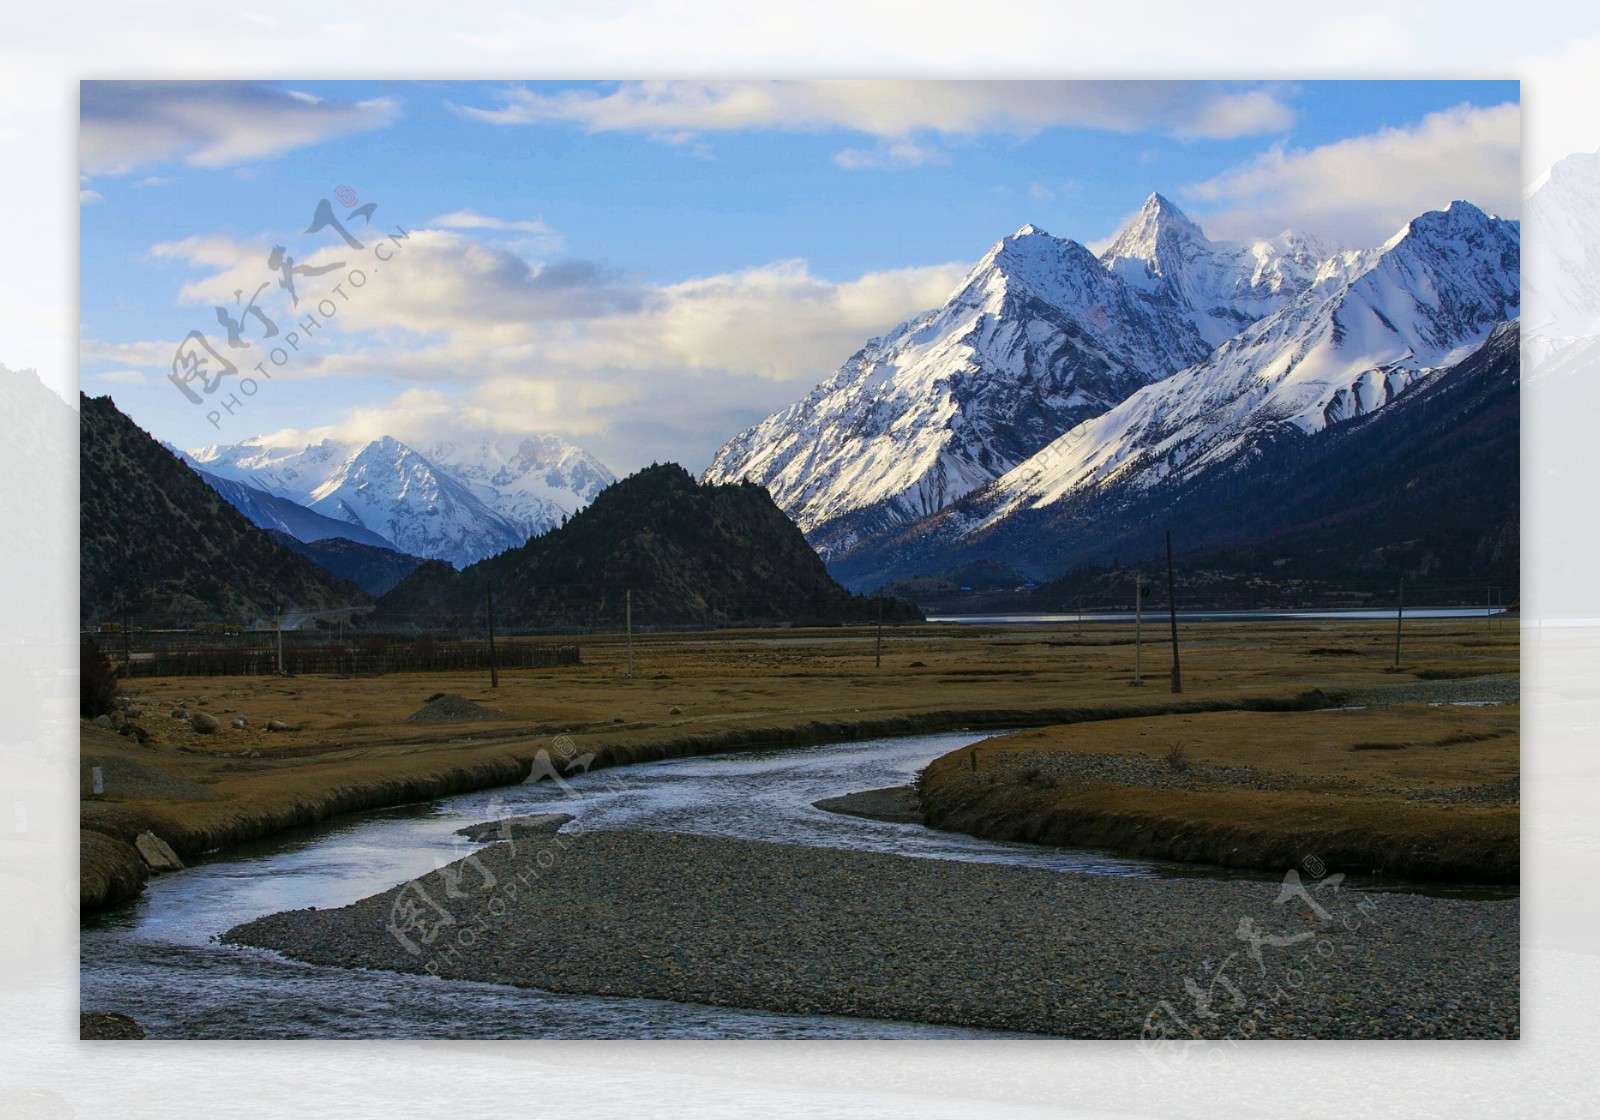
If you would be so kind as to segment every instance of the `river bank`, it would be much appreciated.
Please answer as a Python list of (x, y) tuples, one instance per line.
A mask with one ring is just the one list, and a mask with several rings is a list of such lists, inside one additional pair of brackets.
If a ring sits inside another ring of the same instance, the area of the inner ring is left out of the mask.
[[(1520, 876), (1520, 767), (1518, 705), (1501, 700), (1484, 707), (1403, 703), (1360, 710), (1264, 714), (1249, 712), (1167, 715), (1100, 724), (1063, 725), (998, 737), (933, 761), (917, 782), (918, 805), (927, 824), (992, 839), (1101, 848), (1126, 855), (1262, 869), (1289, 867), (1313, 857), (1330, 870), (1424, 880), (1512, 885)], [(1482, 702), (1502, 681), (1450, 681), (1455, 691)], [(1390, 698), (1409, 699), (1409, 685)]]
[(458, 863), (347, 907), (275, 913), (228, 930), (225, 941), (272, 949), (313, 964), (382, 969), (572, 992), (955, 1025), (1078, 1038), (1449, 1038), (1516, 1037), (1518, 1030), (1518, 903), (1357, 894), (1307, 874), (1286, 901), (1280, 883), (1128, 879), (700, 836), (619, 830), (495, 844)]
[[(1418, 623), (1412, 673), (1387, 674), (1377, 653), (1393, 640), (1382, 625), (1343, 622), (1185, 625), (1187, 693), (1129, 693), (1131, 636), (1115, 625), (1011, 630), (1002, 627), (910, 628), (890, 633), (880, 667), (867, 634), (833, 630), (648, 636), (637, 641), (637, 675), (629, 677), (623, 643), (602, 638), (585, 645), (583, 665), (544, 670), (506, 670), (499, 690), (468, 674), (397, 674), (373, 678), (157, 678), (130, 683), (144, 742), (84, 725), (82, 828), (125, 843), (152, 830), (184, 858), (349, 813), (523, 781), (551, 758), (580, 759), (591, 769), (659, 759), (965, 728), (1009, 728), (1136, 718), (1158, 714), (1248, 710), (1290, 711), (1336, 704), (1358, 689), (1430, 682), (1431, 677), (1515, 666), (1515, 634), (1495, 636), (1459, 622)], [(86, 836), (82, 908), (86, 914), (136, 892), (135, 877), (107, 873), (98, 842)], [(484, 705), (494, 718), (415, 723), (418, 709), (441, 690)], [(171, 713), (205, 711), (220, 717), (221, 729), (205, 735)], [(90, 773), (98, 758), (105, 792), (93, 792)], [(266, 731), (269, 720), (289, 730)]]

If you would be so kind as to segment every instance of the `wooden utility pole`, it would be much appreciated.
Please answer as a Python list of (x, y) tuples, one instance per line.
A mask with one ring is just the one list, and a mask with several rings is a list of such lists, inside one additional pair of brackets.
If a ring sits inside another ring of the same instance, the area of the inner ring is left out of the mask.
[(875, 667), (881, 668), (882, 635), (883, 619), (883, 603), (880, 597), (877, 603), (877, 622), (875, 656)]
[(495, 642), (494, 613), (492, 590), (492, 577), (486, 577), (486, 605), (488, 632), (488, 649), (491, 680), (491, 687), (497, 689), (499, 684)]
[(633, 644), (631, 620), (631, 588), (625, 592), (625, 610), (627, 641), (627, 666), (624, 678), (631, 679), (635, 678), (633, 652)]
[(1171, 674), (1171, 690), (1175, 695), (1182, 692), (1176, 612), (1175, 581), (1170, 529), (1165, 532), (1167, 568), (1169, 596), (1169, 615), (1170, 619), (1173, 660)]
[(1400, 665), (1401, 653), (1404, 583), (1403, 578), (1399, 582), (1397, 597), (1396, 627), (1395, 640), (1394, 665), (1397, 669)]
[(1144, 594), (1141, 576), (1136, 572), (1135, 577), (1135, 671), (1134, 678), (1131, 684), (1136, 687), (1141, 687), (1145, 684), (1142, 679), (1141, 666), (1142, 632), (1142, 601)]

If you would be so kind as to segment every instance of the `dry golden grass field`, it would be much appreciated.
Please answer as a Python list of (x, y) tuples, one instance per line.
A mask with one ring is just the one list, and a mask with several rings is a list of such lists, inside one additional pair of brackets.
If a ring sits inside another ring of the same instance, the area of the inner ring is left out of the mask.
[[(625, 677), (628, 653), (622, 635), (585, 636), (579, 666), (501, 671), (498, 690), (482, 674), (420, 673), (355, 678), (293, 677), (136, 678), (122, 683), (151, 739), (144, 745), (85, 724), (83, 828), (124, 838), (151, 828), (182, 854), (208, 850), (340, 813), (515, 781), (560, 733), (603, 765), (685, 754), (953, 728), (1062, 725), (983, 750), (1161, 754), (1179, 737), (1193, 762), (1391, 786), (1471, 785), (1517, 774), (1517, 707), (1432, 709), (1412, 703), (1358, 720), (1304, 712), (1399, 686), (1517, 673), (1516, 623), (1407, 619), (1401, 668), (1393, 669), (1393, 622), (1184, 623), (1180, 628), (1183, 694), (1168, 691), (1165, 627), (1145, 626), (1142, 688), (1133, 688), (1132, 625), (1116, 623), (986, 627), (925, 625), (887, 629), (878, 668), (872, 628), (661, 634), (634, 638), (634, 678)], [(1200, 816), (1283, 821), (1309, 810), (1280, 791), (1230, 787)], [(444, 723), (404, 722), (436, 693), (456, 694), (504, 714), (504, 719)], [(90, 759), (112, 758), (183, 781), (164, 791), (156, 781), (111, 782), (100, 797), (88, 789)], [(177, 707), (214, 714), (222, 731), (204, 736), (168, 714)], [(992, 823), (954, 821), (940, 823), (996, 834)], [(1465, 804), (1417, 818), (1424, 821), (1466, 814)], [(1350, 750), (1360, 742), (1404, 744), (1396, 750)], [(1159, 789), (1160, 798), (1215, 792)], [(290, 731), (264, 731), (269, 719), (289, 724)], [(1132, 796), (1137, 786), (1095, 794)], [(186, 782), (209, 787), (202, 800)]]

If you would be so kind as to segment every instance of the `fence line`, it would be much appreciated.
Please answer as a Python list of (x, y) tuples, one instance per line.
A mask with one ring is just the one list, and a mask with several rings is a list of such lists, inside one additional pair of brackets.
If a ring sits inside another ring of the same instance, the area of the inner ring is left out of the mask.
[[(285, 641), (281, 658), (285, 673), (366, 676), (400, 672), (463, 671), (488, 670), (490, 653), (482, 642), (440, 642), (424, 639), (411, 641), (367, 638), (354, 643)], [(273, 641), (263, 644), (257, 634), (247, 642), (189, 644), (161, 644), (133, 651), (125, 669), (121, 665), (121, 651), (114, 642), (103, 646), (121, 671), (131, 676), (218, 676), (275, 675), (278, 669), (278, 651)], [(549, 645), (508, 642), (497, 647), (495, 661), (497, 668), (545, 668), (582, 664), (578, 645)]]

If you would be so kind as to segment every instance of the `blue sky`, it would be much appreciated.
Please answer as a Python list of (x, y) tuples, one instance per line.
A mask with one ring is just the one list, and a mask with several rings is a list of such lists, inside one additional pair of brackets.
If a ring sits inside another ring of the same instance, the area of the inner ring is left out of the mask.
[[(1176, 201), (1214, 237), (1270, 236), (1291, 227), (1341, 247), (1376, 245), (1414, 214), (1464, 197), (1503, 215), (1518, 216), (1518, 83), (1484, 82), (1056, 83), (502, 83), (362, 82), (85, 84), (81, 136), (81, 382), (86, 393), (107, 394), (155, 435), (188, 448), (272, 433), (275, 442), (388, 433), (408, 441), (481, 432), (555, 431), (594, 451), (620, 472), (668, 458), (700, 470), (723, 439), (808, 390), (871, 336), (940, 301), (990, 244), (1027, 222), (1092, 245), (1107, 238), (1153, 189)], [(246, 398), (235, 388), (299, 322), (266, 259), (274, 245), (325, 274), (295, 280), (305, 306), (363, 259), (371, 265), (369, 283), (299, 341)], [(195, 405), (167, 378), (179, 342), (197, 329), (241, 371)], [(240, 347), (229, 348), (215, 312), (268, 283), (258, 303), (280, 334), (268, 340), (261, 320), (241, 316)], [(304, 233), (324, 197), (341, 216), (375, 203), (370, 219), (350, 219), (359, 254), (328, 230)], [(366, 257), (394, 230), (387, 268)], [(337, 187), (353, 189), (356, 203), (337, 204)]]

